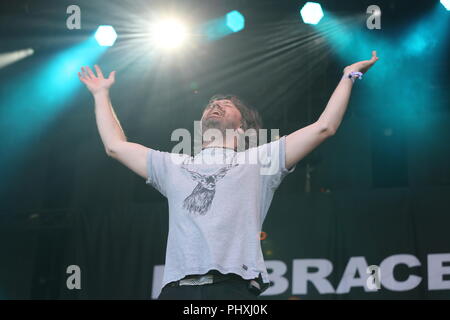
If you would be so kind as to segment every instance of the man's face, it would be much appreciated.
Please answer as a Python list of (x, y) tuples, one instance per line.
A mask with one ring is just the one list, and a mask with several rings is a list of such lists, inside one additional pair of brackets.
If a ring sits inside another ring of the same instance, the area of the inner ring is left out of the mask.
[(201, 121), (203, 130), (214, 128), (218, 129), (224, 132), (227, 129), (238, 129), (241, 125), (242, 117), (240, 112), (233, 103), (229, 100), (216, 100), (210, 103), (205, 109), (202, 115)]

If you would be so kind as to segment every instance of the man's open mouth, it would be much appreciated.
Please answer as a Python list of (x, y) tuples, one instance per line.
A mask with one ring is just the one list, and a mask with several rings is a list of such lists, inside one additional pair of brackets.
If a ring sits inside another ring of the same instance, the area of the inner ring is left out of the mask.
[(213, 117), (222, 117), (222, 114), (218, 111), (214, 111), (208, 115), (208, 118)]

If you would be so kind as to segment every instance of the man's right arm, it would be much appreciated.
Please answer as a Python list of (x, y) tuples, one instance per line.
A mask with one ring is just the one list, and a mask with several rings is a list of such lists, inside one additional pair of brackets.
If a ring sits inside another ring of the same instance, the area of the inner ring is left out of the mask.
[(81, 80), (93, 95), (95, 103), (95, 112), (97, 127), (107, 155), (117, 160), (143, 178), (147, 178), (147, 174), (146, 161), (148, 153), (150, 149), (139, 144), (128, 142), (115, 113), (114, 112), (109, 95), (109, 89), (114, 82), (114, 72), (111, 73), (109, 77), (105, 79), (99, 67), (96, 65), (97, 76), (87, 67), (86, 69), (82, 68), (83, 73), (79, 75)]
[(120, 162), (140, 176), (146, 179), (148, 178), (147, 169), (147, 159), (148, 153), (150, 149), (146, 147), (139, 144), (128, 142), (124, 142), (120, 141), (115, 144), (108, 150), (107, 154)]

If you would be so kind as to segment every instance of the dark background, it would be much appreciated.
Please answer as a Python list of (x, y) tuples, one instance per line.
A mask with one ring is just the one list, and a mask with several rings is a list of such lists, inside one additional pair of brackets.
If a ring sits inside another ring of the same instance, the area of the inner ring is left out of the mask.
[[(128, 298), (145, 299), (150, 298), (153, 266), (163, 264), (168, 225), (166, 200), (134, 173), (106, 155), (96, 127), (92, 97), (81, 85), (49, 115), (50, 121), (39, 122), (46, 116), (25, 93), (12, 104), (8, 97), (20, 91), (24, 81), (46, 88), (46, 78), (31, 78), (51, 57), (89, 37), (99, 24), (113, 24), (119, 35), (117, 43), (96, 61), (107, 73), (117, 69), (116, 83), (110, 93), (114, 107), (128, 140), (168, 152), (177, 142), (170, 142), (170, 133), (177, 128), (192, 129), (209, 97), (216, 93), (236, 93), (261, 112), (266, 128), (278, 128), (283, 136), (318, 119), (341, 76), (344, 67), (356, 61), (342, 56), (326, 35), (301, 22), (297, 12), (305, 1), (19, 1), (1, 2), (0, 53), (34, 47), (35, 54), (0, 70), (0, 111), (26, 104), (33, 112), (18, 112), (14, 118), (1, 118), (0, 271), (0, 299)], [(428, 291), (426, 285), (426, 254), (449, 253), (450, 191), (449, 138), (448, 13), (445, 17), (447, 29), (433, 36), (439, 45), (414, 56), (399, 45), (402, 35), (438, 6), (438, 1), (376, 1), (382, 10), (382, 30), (372, 30), (375, 37), (391, 43), (391, 48), (373, 45), (381, 59), (373, 69), (355, 85), (347, 113), (337, 133), (298, 164), (295, 172), (288, 176), (277, 192), (264, 225), (268, 237), (262, 244), (266, 260), (281, 260), (287, 263), (289, 280), (292, 259), (325, 258), (334, 261), (335, 270), (330, 280), (336, 288), (349, 257), (362, 255), (376, 265), (389, 255), (402, 253), (416, 255), (424, 266), (407, 271), (425, 277), (420, 286), (411, 291), (366, 293), (359, 287), (344, 295), (320, 295), (312, 288), (302, 299), (450, 298), (450, 291)], [(237, 9), (247, 17), (245, 30), (213, 42), (202, 42), (186, 54), (158, 59), (123, 34), (132, 36), (137, 16), (145, 21), (145, 14), (163, 7), (170, 7), (186, 13), (194, 21), (207, 21)], [(372, 1), (320, 1), (325, 10), (341, 17), (364, 16), (358, 28), (365, 29), (365, 11)], [(83, 271), (82, 290), (73, 293), (65, 288), (66, 266), (78, 264)], [(82, 30), (66, 30), (66, 7), (71, 4), (79, 5), (82, 12)], [(17, 138), (24, 118), (31, 124), (26, 130), (36, 130), (27, 139)], [(48, 85), (45, 93), (52, 97), (59, 92)], [(355, 55), (361, 60), (371, 58), (369, 51)], [(283, 299), (291, 297), (290, 289), (284, 294), (270, 298)], [(306, 169), (311, 168), (311, 180), (306, 179)]]

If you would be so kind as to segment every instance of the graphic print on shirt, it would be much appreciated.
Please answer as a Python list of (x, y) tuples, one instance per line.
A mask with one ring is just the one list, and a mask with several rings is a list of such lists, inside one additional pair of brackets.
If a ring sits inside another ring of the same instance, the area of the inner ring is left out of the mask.
[(230, 169), (239, 165), (235, 163), (236, 164), (230, 164), (220, 169), (215, 173), (210, 175), (197, 173), (191, 170), (182, 165), (182, 168), (186, 170), (190, 175), (193, 180), (197, 182), (196, 186), (190, 195), (184, 199), (183, 208), (189, 211), (190, 213), (204, 216), (210, 208), (215, 195), (215, 191), (217, 182), (223, 178)]

